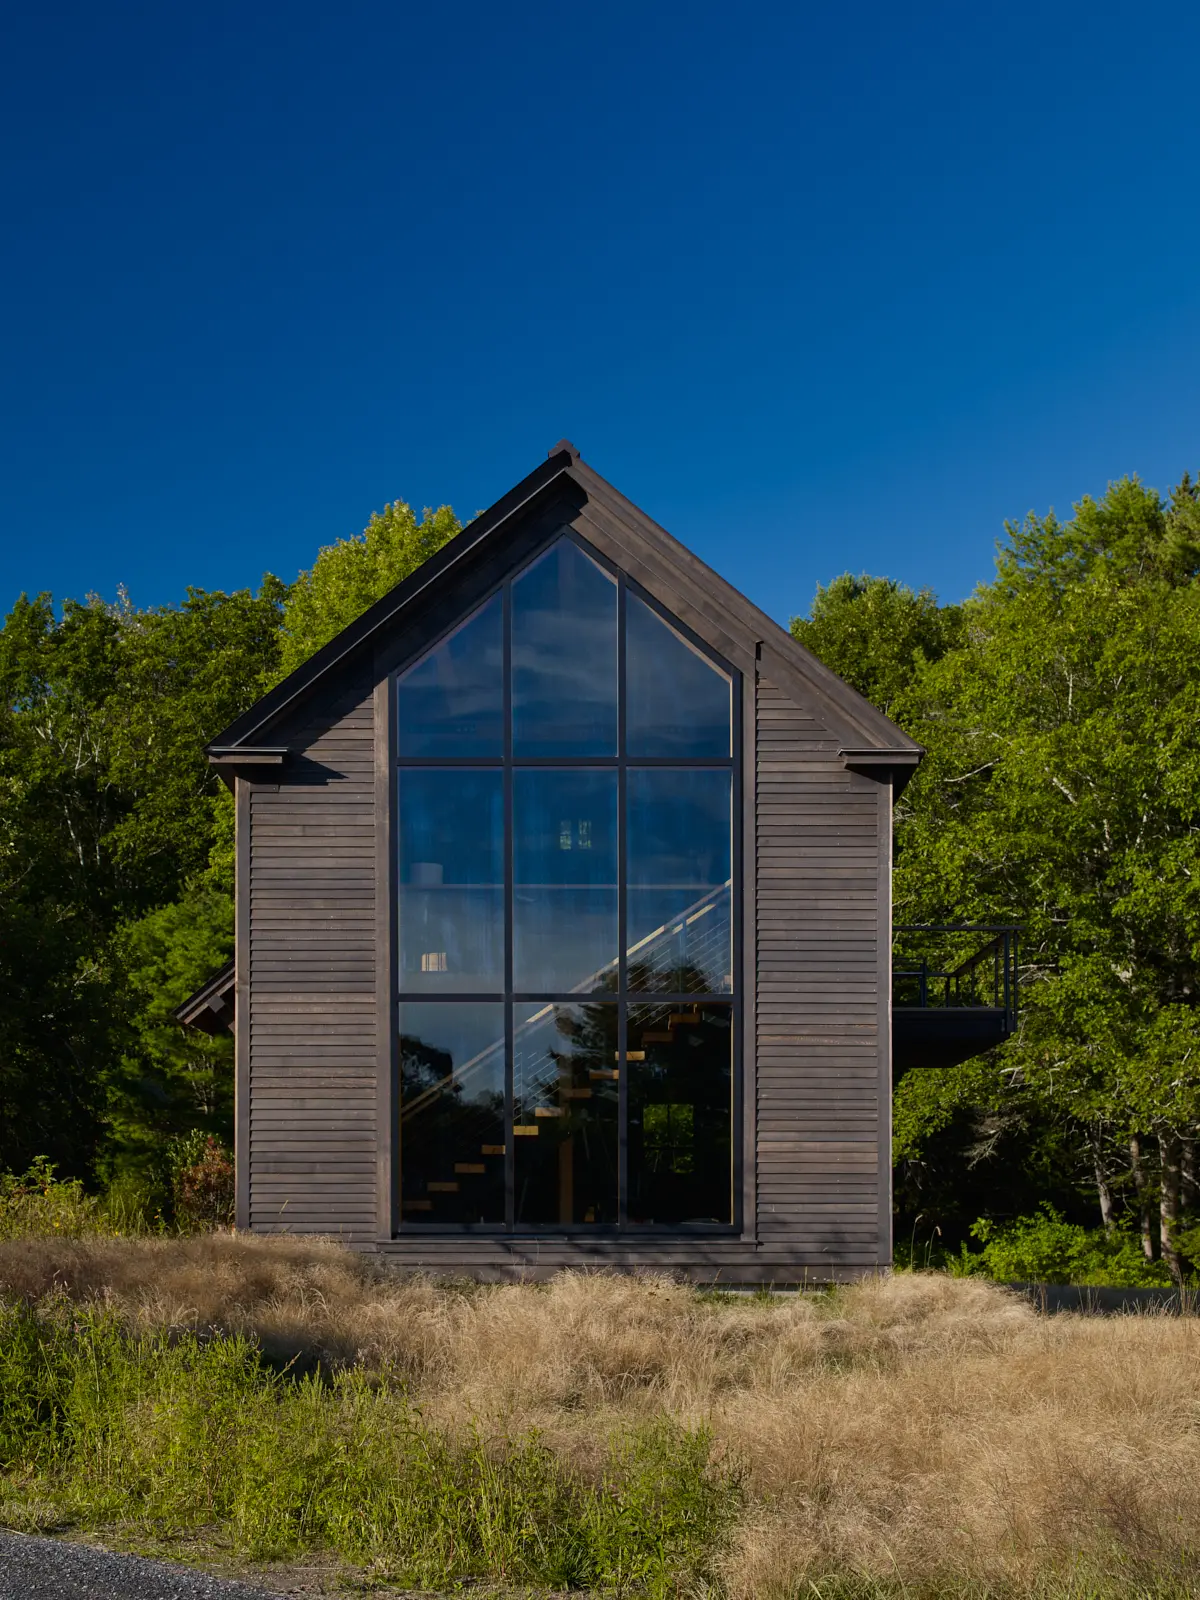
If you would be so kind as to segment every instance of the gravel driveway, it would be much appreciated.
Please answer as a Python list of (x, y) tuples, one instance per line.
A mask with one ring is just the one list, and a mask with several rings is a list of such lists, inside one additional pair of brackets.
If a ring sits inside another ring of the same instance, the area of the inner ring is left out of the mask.
[(0, 1533), (0, 1600), (280, 1600), (269, 1592), (205, 1575), (194, 1570), (40, 1537)]

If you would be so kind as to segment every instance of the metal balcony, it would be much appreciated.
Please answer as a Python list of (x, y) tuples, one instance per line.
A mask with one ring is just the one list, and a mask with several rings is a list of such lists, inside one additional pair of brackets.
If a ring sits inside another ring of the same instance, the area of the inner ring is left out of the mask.
[(914, 924), (894, 927), (893, 958), (893, 1078), (911, 1069), (952, 1067), (1002, 1043), (1016, 1030), (1018, 977), (1017, 958), (1018, 927), (1014, 925), (969, 924), (943, 925)]

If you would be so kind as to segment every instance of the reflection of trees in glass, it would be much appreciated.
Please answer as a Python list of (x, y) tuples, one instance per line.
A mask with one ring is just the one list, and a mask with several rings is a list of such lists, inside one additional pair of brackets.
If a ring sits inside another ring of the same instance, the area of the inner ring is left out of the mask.
[[(466, 1087), (462, 1078), (455, 1074), (453, 1058), (450, 1052), (409, 1035), (401, 1035), (401, 1107), (404, 1120), (437, 1102), (444, 1109), (503, 1116), (504, 1096), (501, 1090), (477, 1091), (464, 1099)], [(478, 1064), (476, 1070), (485, 1078), (495, 1073), (497, 1065), (493, 1059), (502, 1048), (500, 1041)]]
[(732, 1014), (730, 1006), (690, 1006), (685, 1003), (632, 1006), (629, 1018), (629, 1213), (631, 1222), (654, 1223), (697, 1222), (731, 1222)]
[(504, 1103), (502, 1062), (503, 1046), (500, 1041), (456, 1069), (452, 1053), (412, 1035), (401, 1035), (401, 1173), (405, 1208), (424, 1214), (415, 1220), (454, 1222), (504, 1222), (503, 1158), (504, 1144)]
[[(732, 693), (735, 680), (647, 602), (570, 538), (559, 537), (484, 605), (398, 678), (401, 985), (402, 1176), (405, 1208), (419, 1221), (480, 1220), (480, 1207), (497, 1205), (492, 1178), (506, 1171), (516, 1188), (500, 1187), (499, 1211), (520, 1226), (615, 1225), (626, 1209), (618, 1197), (618, 1150), (630, 1136), (630, 1220), (729, 1222), (732, 1126), (729, 1009), (711, 1001), (732, 991)], [(417, 1003), (422, 993), (446, 1000), (457, 986), (474, 1017)], [(625, 1004), (631, 1004), (629, 1052), (619, 1059)], [(439, 756), (469, 758), (451, 771), (435, 767)], [(626, 711), (623, 748), (619, 747), (622, 682)], [(504, 660), (512, 664), (508, 695), (502, 681)]]
[(400, 1043), (401, 1059), (402, 1104), (407, 1106), (409, 1101), (425, 1090), (444, 1082), (451, 1077), (453, 1065), (451, 1052), (428, 1045), (412, 1035), (402, 1035)]
[(533, 1017), (516, 1029), (516, 1212), (518, 1221), (531, 1224), (615, 1223), (617, 1198), (618, 1006), (595, 1002), (534, 1008)]
[[(517, 1099), (532, 1106), (536, 1100), (548, 1105), (562, 1097), (564, 1117), (567, 1122), (582, 1115), (586, 1120), (586, 1103), (579, 1091), (604, 1094), (604, 1085), (614, 1083), (617, 1064), (617, 1007), (610, 1003), (546, 1006), (546, 1016), (525, 1024), (517, 1032)], [(551, 1026), (560, 1041), (542, 1042)], [(520, 1039), (528, 1027), (527, 1044)]]
[(723, 973), (714, 977), (713, 973), (688, 961), (678, 962), (668, 952), (661, 956), (651, 954), (648, 958), (629, 963), (627, 982), (630, 991), (646, 993), (673, 992), (690, 994), (711, 992), (723, 984)]

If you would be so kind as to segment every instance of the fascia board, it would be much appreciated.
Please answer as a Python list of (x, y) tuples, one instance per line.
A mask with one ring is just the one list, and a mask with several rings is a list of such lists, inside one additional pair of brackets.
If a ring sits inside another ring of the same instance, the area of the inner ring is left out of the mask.
[(558, 479), (569, 475), (570, 455), (562, 450), (537, 468), (406, 579), (400, 583), (233, 722), (205, 747), (208, 752), (245, 743), (279, 720), (320, 681), (348, 657), (368, 645), (377, 633), (394, 621), (414, 601), (543, 494)]
[(714, 626), (727, 629), (735, 622), (749, 645), (761, 645), (772, 654), (770, 670), (799, 702), (816, 706), (840, 735), (889, 749), (910, 748), (918, 760), (922, 748), (703, 561), (648, 516), (564, 445), (424, 564), (249, 709), (205, 748), (225, 752), (252, 739), (278, 720), (350, 655), (367, 646), (382, 629), (401, 620), (402, 613), (545, 493), (560, 478), (569, 479), (625, 528), (631, 540), (651, 547), (668, 566), (697, 609), (712, 618)]
[(706, 602), (711, 615), (727, 627), (732, 617), (747, 635), (771, 650), (792, 684), (780, 684), (831, 714), (831, 719), (860, 732), (866, 742), (891, 749), (911, 748), (918, 756), (922, 748), (874, 706), (678, 540), (650, 518), (584, 462), (577, 461), (570, 473), (588, 493), (628, 527), (631, 535), (654, 545), (673, 565), (695, 601)]

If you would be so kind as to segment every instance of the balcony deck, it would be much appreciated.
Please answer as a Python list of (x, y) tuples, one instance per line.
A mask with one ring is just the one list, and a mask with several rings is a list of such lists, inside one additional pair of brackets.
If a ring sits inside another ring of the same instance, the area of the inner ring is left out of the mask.
[(921, 925), (898, 925), (894, 930), (893, 995), (893, 1080), (912, 1069), (955, 1066), (1005, 1042), (1017, 1026), (1017, 926), (984, 924)]

